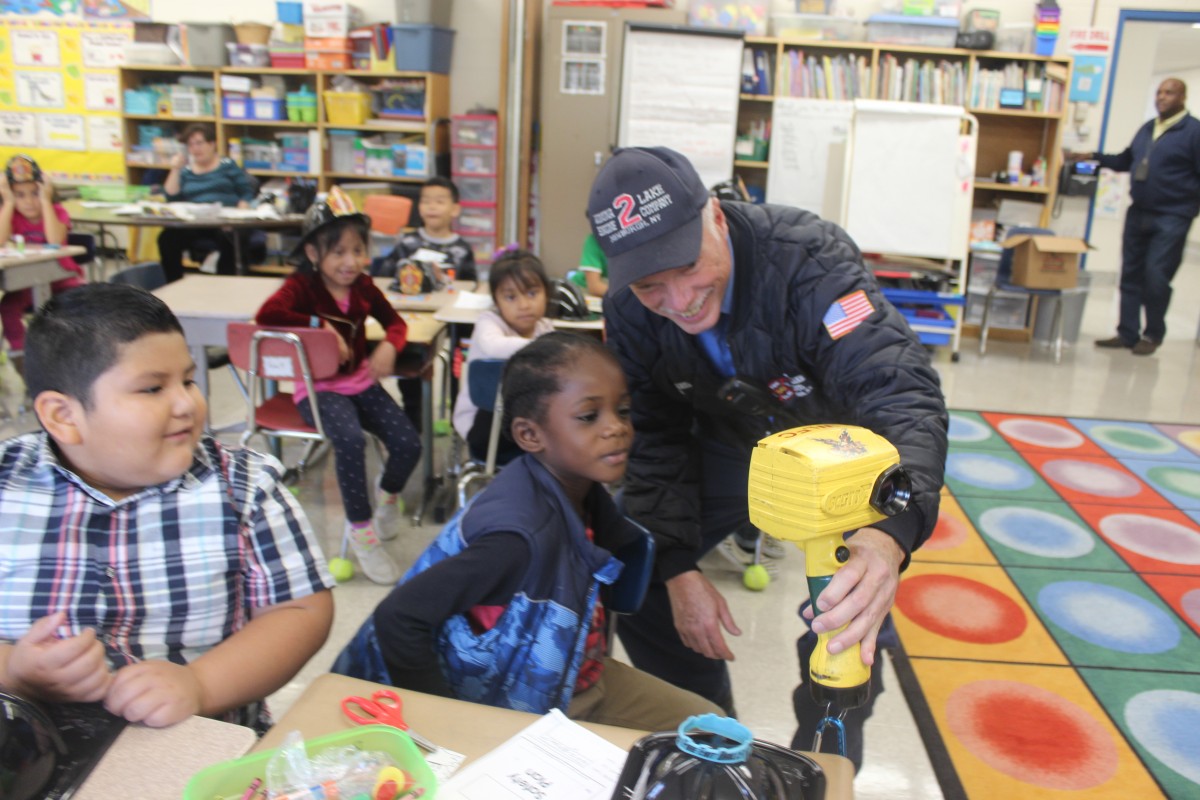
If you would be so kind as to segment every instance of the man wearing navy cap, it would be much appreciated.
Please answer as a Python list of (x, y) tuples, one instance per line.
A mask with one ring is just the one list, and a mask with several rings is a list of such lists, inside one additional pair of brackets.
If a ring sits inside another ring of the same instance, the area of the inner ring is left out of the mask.
[[(864, 267), (857, 247), (840, 228), (800, 209), (713, 199), (687, 158), (668, 148), (618, 149), (600, 171), (589, 194), (588, 220), (608, 260), (610, 284), (604, 307), (608, 339), (629, 378), (636, 435), (625, 480), (625, 510), (654, 533), (658, 546), (656, 580), (641, 611), (618, 626), (619, 635), (635, 665), (734, 711), (726, 660), (734, 659), (723, 635), (741, 633), (722, 596), (697, 568), (697, 561), (732, 531), (748, 523), (746, 488), (750, 456), (755, 443), (769, 432), (801, 424), (829, 422), (861, 425), (891, 440), (914, 481), (909, 509), (847, 539), (851, 557), (821, 595), (822, 616), (811, 625), (825, 631), (850, 623), (830, 644), (835, 651), (861, 640), (864, 663), (875, 663), (876, 637), (895, 596), (899, 572), (935, 524), (944, 468), (948, 419), (937, 376), (923, 347)], [(803, 686), (794, 693), (800, 728), (793, 746), (808, 749), (819, 714)], [(816, 637), (806, 635), (799, 644), (803, 674)], [(861, 736), (850, 736), (850, 755), (861, 764)], [(852, 731), (870, 713), (868, 708), (846, 720)]]

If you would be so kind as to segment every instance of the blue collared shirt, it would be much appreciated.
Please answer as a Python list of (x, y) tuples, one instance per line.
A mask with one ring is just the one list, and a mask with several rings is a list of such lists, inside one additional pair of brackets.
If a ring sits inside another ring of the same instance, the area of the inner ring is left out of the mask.
[(696, 335), (710, 361), (719, 374), (725, 377), (733, 377), (736, 372), (728, 342), (728, 331), (733, 302), (733, 292), (735, 269), (732, 241), (727, 237), (727, 247), (729, 251), (730, 263), (729, 277), (722, 300), (720, 317), (717, 323), (711, 328)]

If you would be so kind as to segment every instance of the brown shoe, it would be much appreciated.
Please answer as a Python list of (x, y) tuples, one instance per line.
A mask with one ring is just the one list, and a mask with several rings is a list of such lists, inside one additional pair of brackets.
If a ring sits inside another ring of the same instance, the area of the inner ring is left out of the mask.
[(1150, 355), (1157, 350), (1159, 343), (1146, 338), (1141, 338), (1132, 348), (1132, 354), (1141, 356)]
[(1125, 342), (1120, 336), (1115, 336), (1108, 339), (1096, 340), (1094, 345), (1101, 348), (1109, 348), (1114, 349), (1123, 348), (1128, 349), (1134, 346)]

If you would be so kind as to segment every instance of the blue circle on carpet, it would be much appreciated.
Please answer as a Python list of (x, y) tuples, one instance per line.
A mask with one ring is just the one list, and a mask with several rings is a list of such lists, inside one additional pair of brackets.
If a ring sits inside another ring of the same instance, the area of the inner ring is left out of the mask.
[(954, 442), (974, 442), (983, 441), (991, 437), (992, 433), (991, 428), (982, 422), (972, 419), (956, 415), (952, 413), (950, 417), (948, 432), (948, 440)]
[(1195, 783), (1200, 784), (1200, 749), (1196, 745), (1195, 736), (1200, 727), (1200, 694), (1181, 690), (1158, 689), (1141, 692), (1128, 700), (1124, 709), (1125, 718), (1133, 738), (1154, 756), (1176, 772)]
[(979, 516), (978, 525), (980, 532), (1003, 545), (1024, 553), (1046, 558), (1067, 559), (1086, 555), (1095, 548), (1095, 537), (1084, 527), (1060, 516), (1042, 510), (1018, 506), (1003, 506), (986, 510)]
[(1119, 652), (1141, 654), (1168, 652), (1179, 644), (1181, 637), (1180, 629), (1166, 612), (1143, 597), (1113, 586), (1085, 581), (1063, 581), (1046, 585), (1038, 593), (1037, 604), (1050, 620), (1073, 635), (1089, 643)]
[(998, 456), (980, 453), (954, 453), (947, 457), (946, 472), (948, 476), (980, 488), (1008, 491), (1020, 491), (1034, 486), (1036, 481), (1034, 472), (1027, 467)]

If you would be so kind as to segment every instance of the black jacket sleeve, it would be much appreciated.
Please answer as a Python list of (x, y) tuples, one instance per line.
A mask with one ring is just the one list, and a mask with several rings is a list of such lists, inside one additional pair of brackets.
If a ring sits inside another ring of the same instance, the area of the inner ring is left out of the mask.
[(495, 532), (479, 537), (458, 555), (435, 564), (392, 590), (373, 613), (381, 650), (393, 684), (398, 687), (446, 697), (454, 696), (440, 668), (436, 647), (438, 632), (445, 620), (479, 605), (507, 605), (520, 586), (530, 563), (531, 551), (524, 537), (515, 533)]

